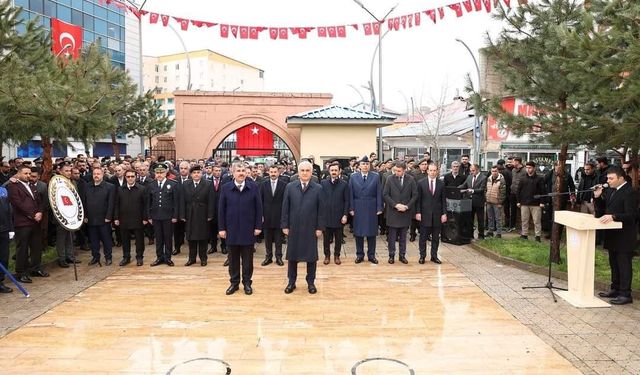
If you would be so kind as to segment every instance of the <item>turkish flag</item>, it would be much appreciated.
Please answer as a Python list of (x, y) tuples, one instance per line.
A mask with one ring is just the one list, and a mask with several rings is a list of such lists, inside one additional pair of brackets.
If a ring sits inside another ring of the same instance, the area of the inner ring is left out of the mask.
[(327, 32), (329, 37), (331, 38), (335, 38), (336, 36), (336, 27), (332, 26), (331, 27), (327, 27)]
[(269, 31), (271, 39), (277, 39), (278, 35), (278, 28), (269, 28)]
[(180, 23), (181, 29), (181, 30), (186, 31), (188, 30), (189, 20), (176, 17), (173, 17), (176, 21)]
[(73, 206), (72, 200), (71, 200), (69, 196), (61, 195), (61, 199), (64, 206)]
[(220, 27), (220, 33), (221, 37), (226, 38), (228, 38), (229, 32), (229, 25), (225, 24), (221, 24)]
[(363, 23), (364, 31), (365, 35), (371, 35), (372, 33), (372, 24), (370, 23), (365, 23), (364, 25)]
[(255, 123), (250, 124), (245, 126), (236, 131), (236, 147), (238, 154), (248, 156), (257, 156), (273, 154), (274, 148), (273, 133), (267, 129)]
[(394, 28), (397, 32), (400, 28), (400, 19), (401, 18), (397, 17), (393, 19), (394, 23)]
[(394, 23), (393, 18), (389, 18), (387, 22), (388, 22), (387, 27), (388, 25), (388, 30), (393, 30), (394, 28)]
[(413, 14), (409, 14), (407, 17), (408, 22), (408, 26), (410, 29), (413, 25)]
[(414, 20), (415, 26), (420, 26), (421, 21), (421, 17), (420, 13), (415, 13), (414, 16)]
[(492, 0), (483, 0), (484, 5), (487, 12), (490, 13), (492, 8), (491, 1)]
[(476, 11), (481, 11), (482, 9), (482, 0), (473, 0), (474, 7)]
[(346, 36), (346, 27), (344, 26), (338, 26), (336, 27), (337, 31), (337, 36), (341, 38), (345, 38)]
[(439, 18), (442, 19), (444, 18), (445, 14), (444, 9), (443, 7), (439, 7), (438, 10)]
[(80, 55), (80, 50), (82, 46), (82, 36), (83, 34), (82, 27), (67, 23), (64, 22), (58, 19), (51, 18), (52, 50), (55, 55), (63, 54), (67, 54), (77, 59)]
[(401, 16), (400, 18), (400, 22), (402, 26), (402, 28), (406, 28), (407, 22), (407, 17), (405, 16)]
[(250, 39), (258, 39), (259, 33), (261, 30), (262, 32), (262, 28), (258, 27), (250, 27), (249, 30), (249, 35)]
[(303, 27), (298, 29), (298, 35), (300, 39), (305, 39), (307, 38), (307, 34), (314, 29), (311, 27)]
[(239, 27), (240, 31), (240, 38), (243, 39), (248, 39), (249, 35), (249, 30), (248, 26), (241, 26)]
[(471, 2), (471, 0), (466, 0), (461, 3), (463, 4), (465, 9), (467, 12), (471, 12), (473, 10), (473, 6)]
[(288, 39), (288, 29), (285, 27), (278, 29), (278, 33), (279, 39)]
[(202, 21), (192, 20), (191, 23), (195, 26), (199, 28), (203, 26), (210, 27), (212, 27), (216, 25), (216, 23)]
[(159, 16), (159, 15), (160, 14), (151, 12), (150, 15), (150, 21), (149, 19), (150, 24), (154, 24), (158, 22)]
[(449, 8), (455, 11), (457, 17), (461, 17), (463, 14), (462, 8), (460, 4), (458, 3), (454, 4), (452, 4), (448, 5)]
[(169, 16), (167, 15), (162, 15), (160, 16), (162, 21), (163, 26), (167, 27), (169, 20)]
[(236, 25), (231, 25), (230, 28), (232, 35), (237, 38), (238, 28), (238, 26)]
[(372, 22), (373, 32), (375, 35), (379, 35), (380, 34), (380, 30), (381, 24), (377, 22), (374, 22), (373, 24)]
[(317, 28), (318, 32), (318, 37), (326, 37), (327, 35), (327, 28), (325, 27), (319, 27)]
[(431, 9), (432, 10), (427, 10), (423, 12), (434, 22), (432, 23), (436, 23), (436, 17), (435, 10)]

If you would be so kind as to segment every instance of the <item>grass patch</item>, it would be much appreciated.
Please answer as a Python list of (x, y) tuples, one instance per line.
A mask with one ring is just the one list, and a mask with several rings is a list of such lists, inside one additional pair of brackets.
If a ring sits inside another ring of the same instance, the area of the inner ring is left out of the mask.
[[(500, 255), (531, 264), (546, 267), (548, 266), (549, 252), (549, 242), (544, 242), (540, 243), (529, 240), (523, 240), (519, 238), (487, 238), (486, 240), (476, 243), (479, 245)], [(606, 284), (610, 283), (611, 277), (607, 251), (597, 246), (595, 254), (595, 279)], [(632, 286), (632, 290), (640, 290), (640, 258), (634, 257), (632, 267), (633, 267)], [(558, 271), (567, 272), (566, 255), (566, 246), (561, 246), (561, 256), (563, 263), (559, 264), (552, 264), (552, 269)]]
[[(41, 262), (43, 265), (50, 262), (55, 260), (58, 258), (57, 253), (55, 247), (48, 247), (43, 250), (42, 256), (42, 260)], [(16, 248), (15, 241), (10, 242), (10, 247), (9, 268), (10, 272), (15, 273), (15, 261), (13, 258)]]

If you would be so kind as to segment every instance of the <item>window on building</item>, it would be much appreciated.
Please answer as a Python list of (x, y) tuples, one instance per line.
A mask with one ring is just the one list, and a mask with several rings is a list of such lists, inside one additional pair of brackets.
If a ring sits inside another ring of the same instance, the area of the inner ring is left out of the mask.
[(156, 87), (155, 89), (155, 93), (157, 94), (161, 94), (163, 90), (162, 89), (161, 87)]
[(56, 8), (57, 18), (65, 22), (71, 23), (71, 9), (68, 7), (58, 4)]
[[(55, 18), (57, 17), (57, 14), (56, 9), (57, 11), (56, 5), (53, 1), (49, 0), (44, 0), (44, 14), (50, 17)], [(80, 23), (75, 23), (73, 24), (80, 25)]]
[(264, 78), (264, 72), (263, 70), (259, 70), (259, 78), (262, 78), (260, 79)]
[(103, 35), (107, 35), (107, 22), (99, 19), (94, 19), (94, 30), (95, 32)]
[(160, 106), (164, 105), (164, 99), (156, 99), (155, 102), (157, 105), (162, 105)]
[(38, 13), (43, 14), (44, 9), (44, 5), (43, 0), (29, 0), (29, 9), (33, 11)]
[(159, 72), (159, 65), (155, 65), (155, 72)]
[(155, 83), (159, 83), (159, 76), (155, 76)]
[(174, 104), (174, 98), (168, 98), (167, 100), (167, 104)]
[(167, 65), (164, 65), (163, 68), (163, 69), (166, 73), (167, 69)]
[(175, 114), (175, 110), (173, 109), (169, 109), (168, 111), (168, 115), (169, 117), (173, 117)]
[(94, 8), (94, 16), (104, 19), (107, 19), (107, 9), (104, 8), (96, 5)]
[(82, 0), (72, 0), (71, 3), (73, 8), (80, 10), (82, 9)]
[(179, 64), (176, 64), (175, 67), (176, 70), (179, 70), (180, 66)]
[(93, 14), (94, 12), (94, 4), (89, 1), (85, 0), (83, 2), (83, 10), (87, 13)]
[(164, 77), (163, 82), (166, 83), (167, 81), (167, 77)]
[(244, 84), (244, 80), (242, 78), (240, 81), (240, 85), (243, 85)]

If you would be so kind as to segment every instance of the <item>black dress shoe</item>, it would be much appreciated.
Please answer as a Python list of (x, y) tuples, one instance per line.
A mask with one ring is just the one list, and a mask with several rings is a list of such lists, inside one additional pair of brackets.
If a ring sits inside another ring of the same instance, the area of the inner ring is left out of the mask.
[(425, 264), (425, 257), (420, 257), (419, 260), (419, 264)]
[(244, 286), (244, 293), (247, 295), (251, 295), (253, 292), (252, 287), (250, 286)]
[(194, 260), (189, 260), (183, 265), (188, 267), (196, 263), (196, 261)]
[(610, 300), (609, 302), (614, 305), (623, 305), (633, 303), (633, 301), (631, 297), (627, 297), (619, 295), (614, 299)]
[(296, 288), (295, 284), (288, 284), (286, 288), (284, 290), (285, 293), (288, 294), (292, 293)]
[(3, 294), (10, 293), (14, 290), (6, 286), (2, 283), (0, 281), (0, 293), (5, 293)]
[(389, 257), (388, 262), (390, 264), (394, 264), (395, 260), (394, 262), (394, 257)]
[(66, 258), (66, 262), (69, 264), (73, 264), (73, 263), (77, 264), (81, 264), (81, 261), (77, 259)]
[(64, 260), (58, 260), (58, 263), (59, 267), (64, 268), (69, 268), (69, 264)]
[(314, 284), (309, 284), (308, 287), (308, 292), (311, 294), (315, 294), (317, 293), (317, 289)]
[(364, 260), (363, 258), (356, 258), (355, 261), (356, 264), (362, 263)]
[(217, 251), (216, 250), (215, 248), (210, 248), (207, 252), (207, 254), (212, 254)]
[(119, 266), (125, 266), (131, 262), (131, 259), (129, 258), (124, 258), (120, 261)]
[(223, 266), (228, 267), (229, 265), (229, 259), (227, 258), (223, 264)]
[(239, 286), (234, 284), (233, 284), (225, 291), (226, 295), (230, 295), (234, 293), (239, 290)]
[(279, 266), (283, 266), (284, 264), (283, 260), (281, 259), (283, 258), (276, 258), (276, 264)]
[(223, 254), (227, 254), (228, 252), (226, 248), (227, 247), (223, 248), (222, 247), (221, 252)]
[(410, 242), (414, 242), (416, 239), (416, 235), (411, 234), (409, 240)]
[(114, 245), (114, 247), (120, 247), (123, 245), (119, 242), (116, 242)]
[(176, 249), (172, 251), (172, 255), (177, 255), (181, 253), (180, 249)]
[(441, 264), (441, 262), (436, 256), (435, 258), (431, 258), (431, 260), (430, 261), (437, 264)]
[(40, 270), (36, 270), (38, 271), (33, 271), (31, 272), (31, 276), (38, 277), (49, 277), (50, 275), (46, 271)]
[(165, 262), (161, 259), (157, 259), (149, 265), (152, 267), (154, 267), (162, 264)]
[(167, 260), (166, 259), (165, 264), (168, 266), (172, 267), (174, 266), (174, 262), (171, 260)]
[(261, 266), (266, 266), (272, 263), (273, 262), (271, 258), (266, 258), (261, 264)]
[(22, 283), (32, 283), (32, 279), (27, 275), (22, 275), (22, 276), (18, 278), (18, 281)]
[(112, 265), (112, 259), (106, 259), (105, 261), (105, 265), (108, 266)]
[(138, 259), (136, 262), (136, 266), (141, 266), (143, 265), (143, 261), (142, 259)]
[(201, 261), (201, 266), (206, 266), (207, 265), (207, 261), (205, 260), (203, 261)]
[(405, 256), (401, 256), (399, 259), (400, 262), (404, 264), (408, 264), (408, 261)]
[(101, 261), (100, 260), (99, 258), (92, 258), (89, 262), (88, 264), (89, 266), (97, 264)]
[(374, 264), (378, 264), (378, 260), (375, 258), (371, 258), (367, 260), (369, 261), (369, 262)]
[(619, 292), (616, 290), (610, 290), (606, 292), (599, 292), (598, 295), (599, 297), (608, 298), (615, 298), (619, 296)]

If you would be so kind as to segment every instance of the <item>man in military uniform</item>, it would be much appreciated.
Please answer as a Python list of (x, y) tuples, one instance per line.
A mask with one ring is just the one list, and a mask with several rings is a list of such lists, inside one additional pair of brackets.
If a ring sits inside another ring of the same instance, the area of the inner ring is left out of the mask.
[(155, 183), (149, 184), (148, 189), (148, 218), (154, 229), (157, 259), (150, 265), (153, 267), (164, 263), (170, 266), (175, 266), (171, 259), (172, 249), (173, 225), (178, 221), (180, 209), (180, 191), (178, 183), (166, 178), (167, 168), (164, 164), (158, 164), (155, 169)]

